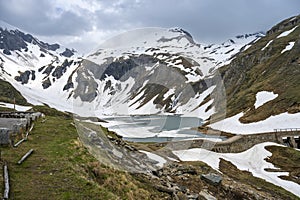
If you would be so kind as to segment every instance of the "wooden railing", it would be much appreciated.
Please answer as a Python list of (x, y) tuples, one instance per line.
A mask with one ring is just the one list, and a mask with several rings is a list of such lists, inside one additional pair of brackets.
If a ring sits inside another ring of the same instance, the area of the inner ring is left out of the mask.
[(300, 128), (287, 128), (283, 129), (274, 129), (274, 132), (291, 132), (300, 131)]

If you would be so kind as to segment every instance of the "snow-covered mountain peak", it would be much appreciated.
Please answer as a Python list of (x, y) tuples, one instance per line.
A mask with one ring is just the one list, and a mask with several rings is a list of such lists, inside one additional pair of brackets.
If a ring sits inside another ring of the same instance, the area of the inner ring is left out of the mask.
[(204, 47), (205, 53), (210, 58), (214, 59), (214, 63), (218, 66), (222, 66), (229, 63), (235, 56), (238, 53), (247, 49), (254, 43), (264, 36), (265, 35), (261, 32), (257, 32), (255, 33), (239, 35), (229, 39), (224, 42), (220, 44), (211, 44)]
[[(54, 56), (73, 57), (77, 52), (73, 49), (69, 49), (58, 44), (51, 44), (41, 41), (33, 36), (29, 34), (25, 33), (17, 28), (10, 25), (0, 20), (0, 49), (5, 56), (9, 56), (17, 52), (25, 54), (34, 54), (37, 56), (44, 57), (47, 53)], [(23, 57), (29, 57), (24, 55)], [(32, 55), (29, 56), (32, 57)]]
[(99, 49), (128, 49), (136, 47), (142, 47), (147, 48), (160, 46), (167, 45), (169, 44), (164, 44), (173, 40), (179, 40), (183, 38), (183, 37), (190, 38), (191, 42), (193, 40), (192, 39), (191, 35), (181, 29), (177, 28), (172, 29), (160, 28), (144, 28), (140, 29), (137, 29), (125, 32), (119, 35), (109, 39), (103, 43), (99, 46)]
[[(0, 55), (6, 79), (11, 82), (18, 81), (17, 88), (22, 88), (36, 97), (35, 100), (70, 111), (74, 108), (80, 109), (83, 104), (93, 107), (92, 111), (97, 110), (97, 115), (114, 114), (138, 114), (164, 112), (200, 114), (204, 120), (214, 113), (214, 109), (211, 105), (212, 101), (204, 101), (204, 98), (212, 92), (214, 88), (212, 77), (214, 77), (218, 68), (222, 66), (247, 43), (232, 41), (228, 44), (211, 45), (206, 47), (195, 42), (191, 34), (180, 28), (144, 28), (126, 32), (109, 39), (100, 45), (99, 49), (82, 60), (74, 58), (72, 50), (65, 51), (71, 54), (71, 58), (61, 52), (62, 47), (57, 44), (52, 45), (42, 42), (30, 35), (19, 31), (7, 32), (3, 31), (2, 44)], [(18, 44), (16, 49), (7, 42), (9, 37), (15, 40), (14, 44)], [(81, 114), (92, 115), (76, 110)], [(69, 103), (77, 102), (78, 106)], [(65, 100), (57, 102), (57, 98)], [(24, 89), (24, 85), (31, 90)]]
[(1, 20), (0, 21), (0, 33), (1, 31), (6, 29), (7, 30), (15, 30), (19, 29)]
[(193, 38), (191, 34), (187, 31), (183, 29), (178, 27), (173, 27), (175, 28), (170, 28), (169, 31), (174, 32), (178, 32), (183, 34), (191, 38)]

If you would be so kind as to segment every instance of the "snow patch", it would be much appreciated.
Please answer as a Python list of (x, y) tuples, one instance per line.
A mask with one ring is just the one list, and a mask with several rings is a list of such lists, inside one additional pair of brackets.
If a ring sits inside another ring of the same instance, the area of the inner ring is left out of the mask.
[(289, 44), (285, 47), (286, 48), (282, 50), (281, 53), (283, 53), (292, 49), (295, 43), (296, 42), (289, 42)]
[[(28, 106), (15, 105), (15, 109), (18, 111), (21, 111), (22, 112), (30, 110), (32, 107)], [(9, 109), (14, 109), (14, 104), (7, 103), (1, 102), (0, 102), (0, 107), (11, 108)]]
[(295, 27), (287, 31), (285, 31), (276, 37), (279, 38), (287, 36), (295, 30), (298, 26)]
[(265, 159), (273, 154), (265, 149), (265, 147), (270, 145), (281, 146), (277, 144), (270, 142), (260, 144), (256, 145), (246, 151), (239, 153), (218, 153), (199, 148), (189, 149), (187, 150), (173, 151), (174, 154), (179, 157), (180, 160), (185, 161), (200, 161), (204, 162), (216, 170), (219, 170), (219, 166), (220, 158), (229, 161), (236, 166), (239, 170), (246, 170), (252, 173), (256, 177), (261, 178), (269, 182), (282, 187), (300, 197), (300, 185), (293, 182), (280, 179), (278, 176), (288, 175), (288, 172), (268, 172), (264, 170), (267, 168), (276, 169), (273, 164), (266, 161)]
[(274, 94), (273, 92), (263, 91), (259, 92), (256, 95), (256, 100), (255, 105), (254, 103), (255, 109), (256, 109), (261, 106), (270, 101), (278, 97), (278, 94)]
[(149, 158), (152, 160), (156, 161), (157, 163), (156, 165), (161, 168), (166, 162), (166, 161), (163, 157), (159, 156), (156, 154), (149, 152), (141, 150), (140, 151), (140, 152), (145, 153), (148, 157)]
[(179, 107), (184, 115), (184, 116), (197, 117), (205, 120), (206, 119), (210, 117), (211, 115), (215, 113), (215, 112), (214, 108), (212, 108), (208, 111), (206, 112), (207, 107), (211, 105), (213, 103), (213, 99), (209, 101), (200, 107), (198, 107), (204, 100), (207, 96), (211, 94), (216, 87), (217, 86), (212, 86), (199, 95), (197, 95), (193, 98), (190, 98), (188, 102), (186, 104), (182, 105), (179, 106)]
[(273, 41), (274, 40), (270, 40), (261, 50), (262, 51), (264, 51)]
[(227, 132), (238, 134), (251, 134), (269, 132), (273, 132), (275, 128), (276, 129), (292, 128), (296, 128), (299, 127), (300, 121), (300, 113), (293, 114), (285, 113), (280, 114), (275, 116), (272, 116), (262, 121), (252, 123), (244, 124), (239, 121), (239, 120), (243, 115), (243, 113), (240, 113), (234, 116), (209, 125), (211, 128)]
[(164, 94), (163, 99), (164, 101), (170, 96), (175, 93), (175, 89), (173, 88), (170, 89)]

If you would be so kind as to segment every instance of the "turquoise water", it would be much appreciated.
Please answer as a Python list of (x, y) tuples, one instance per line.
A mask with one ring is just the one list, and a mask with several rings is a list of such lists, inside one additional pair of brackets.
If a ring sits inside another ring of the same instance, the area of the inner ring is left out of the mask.
[[(152, 137), (123, 137), (124, 140), (136, 142), (158, 142), (177, 141), (196, 138), (217, 138), (226, 139), (219, 136), (208, 136), (201, 133), (195, 130), (190, 129), (192, 128), (201, 126), (203, 124), (203, 120), (199, 118), (193, 117), (187, 117), (179, 115), (137, 115), (133, 116), (115, 117), (107, 118), (104, 120), (111, 121), (118, 121), (118, 125), (112, 126), (108, 128), (115, 130), (118, 134), (118, 130), (121, 130), (125, 132), (133, 128), (138, 129), (139, 127), (144, 129), (145, 128), (155, 136)], [(176, 132), (176, 137), (169, 135), (166, 137), (160, 137), (159, 134), (166, 131), (171, 131)]]

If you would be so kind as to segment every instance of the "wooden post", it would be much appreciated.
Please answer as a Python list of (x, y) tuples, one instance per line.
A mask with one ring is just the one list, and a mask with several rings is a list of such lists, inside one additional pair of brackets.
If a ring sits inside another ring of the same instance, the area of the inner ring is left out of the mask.
[(14, 96), (14, 110), (16, 113), (16, 100)]
[(30, 150), (19, 160), (17, 164), (20, 164), (18, 165), (22, 164), (22, 162), (28, 158), (33, 152), (35, 150), (32, 149)]
[(6, 164), (4, 166), (4, 184), (5, 188), (4, 189), (4, 193), (3, 197), (4, 199), (8, 199), (9, 197), (9, 189), (10, 191), (9, 183), (9, 179), (8, 168)]
[(34, 126), (34, 123), (33, 123), (29, 130), (27, 132), (25, 138), (26, 141), (28, 138), (29, 133), (31, 132)]
[(23, 139), (22, 139), (12, 146), (16, 147), (26, 140), (24, 137)]

